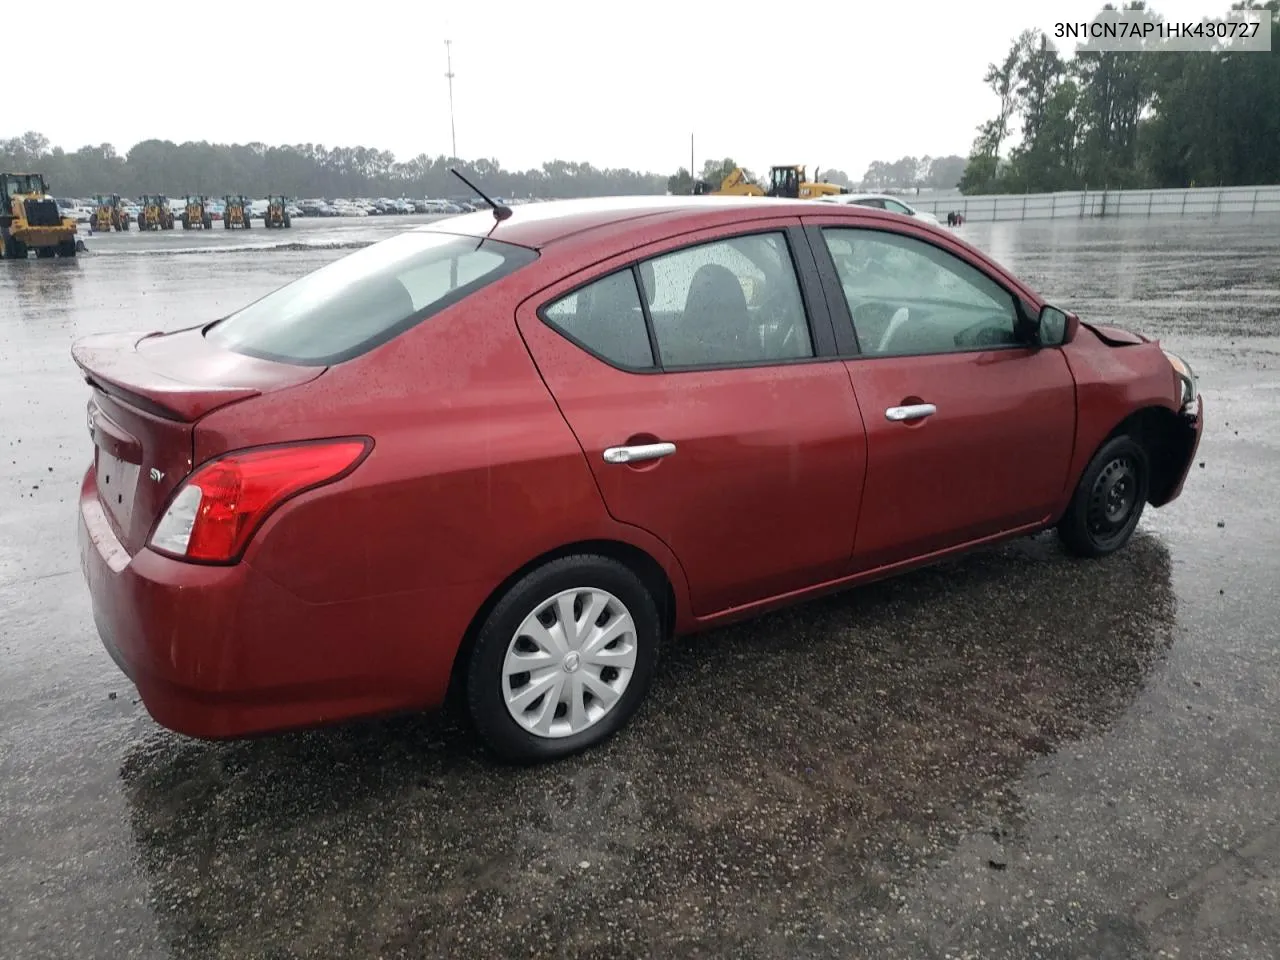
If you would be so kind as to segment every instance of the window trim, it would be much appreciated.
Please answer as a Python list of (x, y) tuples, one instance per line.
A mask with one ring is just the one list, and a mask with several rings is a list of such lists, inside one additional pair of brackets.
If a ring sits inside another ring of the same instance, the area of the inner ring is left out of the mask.
[(887, 234), (920, 242), (950, 256), (980, 273), (1006, 293), (1013, 302), (1015, 318), (1015, 336), (1026, 338), (1029, 325), (1038, 312), (1022, 293), (1013, 287), (1002, 277), (943, 245), (914, 231), (895, 229), (887, 224), (854, 221), (843, 223), (827, 222), (807, 222), (803, 228), (822, 276), (824, 293), (828, 300), (841, 358), (847, 360), (868, 360), (939, 356), (955, 356), (996, 351), (1021, 350), (1038, 350), (1044, 348), (1029, 339), (1013, 344), (998, 344), (961, 348), (951, 351), (927, 353), (868, 353), (863, 351), (836, 266), (825, 241), (824, 232), (828, 230), (853, 230)]
[[(827, 295), (820, 286), (818, 264), (798, 218), (706, 228), (668, 237), (645, 246), (643, 255), (624, 258), (610, 258), (582, 269), (591, 275), (538, 301), (533, 314), (548, 328), (597, 360), (618, 371), (636, 375), (675, 375), (717, 370), (750, 369), (839, 360), (834, 319), (830, 313)], [(640, 267), (642, 263), (697, 247), (757, 235), (781, 235), (794, 272), (813, 351), (811, 356), (758, 361), (733, 361), (666, 368), (662, 363), (661, 352), (644, 290)], [(654, 363), (652, 367), (638, 368), (626, 366), (602, 355), (563, 330), (545, 315), (548, 307), (596, 282), (623, 270), (630, 270), (640, 302)], [(600, 269), (602, 263), (610, 264), (606, 269)]]

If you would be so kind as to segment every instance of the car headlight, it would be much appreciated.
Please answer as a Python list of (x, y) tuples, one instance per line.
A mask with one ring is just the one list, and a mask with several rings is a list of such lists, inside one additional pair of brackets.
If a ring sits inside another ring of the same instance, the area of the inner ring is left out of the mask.
[(1196, 401), (1198, 393), (1198, 385), (1196, 377), (1189, 364), (1178, 356), (1168, 351), (1163, 351), (1177, 375), (1181, 388), (1180, 405), (1185, 409)]

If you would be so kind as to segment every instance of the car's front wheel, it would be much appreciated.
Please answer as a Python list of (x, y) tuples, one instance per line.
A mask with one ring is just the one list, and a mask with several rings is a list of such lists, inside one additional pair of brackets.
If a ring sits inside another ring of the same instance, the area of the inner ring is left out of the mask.
[(467, 690), (469, 709), (480, 736), (491, 749), (509, 761), (527, 762), (557, 759), (598, 744), (622, 728), (641, 703), (652, 680), (663, 624), (653, 595), (638, 576), (620, 562), (600, 555), (575, 555), (554, 560), (530, 572), (513, 585), (495, 605), (478, 632), (468, 665)]
[(1150, 472), (1149, 459), (1143, 446), (1130, 436), (1123, 435), (1112, 439), (1101, 447), (1084, 471), (1068, 508), (1058, 525), (1059, 536), (1071, 552), (1084, 557), (1100, 557), (1115, 552), (1127, 543), (1137, 526), (1149, 495)]

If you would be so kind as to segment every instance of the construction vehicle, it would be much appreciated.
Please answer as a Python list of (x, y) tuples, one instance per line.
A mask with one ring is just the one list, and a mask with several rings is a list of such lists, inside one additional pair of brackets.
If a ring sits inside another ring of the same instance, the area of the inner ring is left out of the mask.
[(848, 188), (817, 180), (818, 171), (815, 167), (815, 178), (812, 182), (807, 179), (807, 168), (799, 165), (779, 165), (771, 167), (768, 188), (762, 188), (748, 179), (741, 168), (735, 168), (723, 180), (717, 190), (705, 181), (698, 180), (694, 185), (693, 194), (698, 195), (741, 195), (783, 197), (797, 199), (807, 199), (849, 193)]
[(799, 165), (783, 165), (771, 167), (769, 187), (766, 191), (768, 196), (806, 199), (850, 193), (849, 188), (818, 180), (818, 168), (815, 167), (814, 181), (807, 180), (807, 167)]
[(702, 180), (696, 182), (693, 191), (695, 195), (740, 195), (763, 196), (765, 191), (749, 179), (742, 168), (734, 168), (722, 181), (718, 189), (713, 189), (712, 185)]
[(75, 219), (62, 216), (55, 199), (49, 195), (43, 175), (32, 173), (0, 173), (0, 189), (3, 195), (0, 205), (0, 254), (5, 259), (26, 259), (29, 251), (34, 250), (38, 258), (60, 257), (75, 257), (77, 250), (77, 227)]
[(227, 195), (223, 197), (224, 207), (222, 218), (224, 229), (239, 228), (248, 230), (251, 226), (251, 220), (249, 202), (247, 198), (242, 195), (237, 196)]
[(140, 206), (138, 217), (138, 227), (140, 231), (161, 230), (174, 230), (175, 219), (167, 198), (162, 195), (145, 195), (139, 198)]
[(131, 220), (130, 214), (123, 208), (122, 198), (118, 195), (97, 195), (95, 199), (94, 213), (90, 220), (89, 227), (89, 232), (109, 232), (114, 229), (118, 232), (128, 231)]
[(268, 228), (291, 228), (291, 220), (287, 208), (286, 198), (282, 196), (267, 196), (268, 205), (264, 218), (264, 225)]
[(206, 230), (212, 228), (212, 216), (207, 205), (208, 198), (201, 195), (188, 195), (185, 199), (185, 205), (181, 219), (184, 231), (199, 226)]

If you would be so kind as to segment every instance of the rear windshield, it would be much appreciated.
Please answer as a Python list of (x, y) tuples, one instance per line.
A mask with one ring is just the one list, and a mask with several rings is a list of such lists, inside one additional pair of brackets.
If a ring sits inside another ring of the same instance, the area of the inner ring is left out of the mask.
[(328, 365), (353, 358), (381, 344), (424, 319), (536, 259), (534, 250), (495, 241), (433, 232), (410, 232), (382, 241), (333, 262), (277, 290), (207, 328), (206, 338), (224, 348), (259, 358), (301, 365)]

